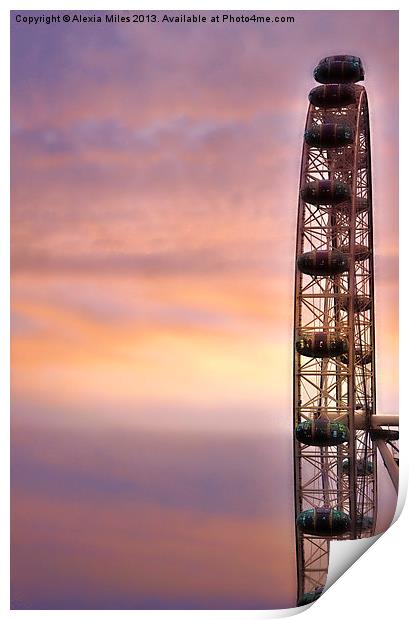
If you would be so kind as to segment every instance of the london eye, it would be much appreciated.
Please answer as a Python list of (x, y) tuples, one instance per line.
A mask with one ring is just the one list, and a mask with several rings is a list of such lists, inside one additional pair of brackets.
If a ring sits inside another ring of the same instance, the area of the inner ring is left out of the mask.
[(302, 153), (297, 227), (294, 307), (294, 367), (293, 371), (295, 520), (298, 592), (298, 606), (310, 603), (321, 595), (326, 582), (330, 541), (374, 536), (376, 526), (378, 484), (377, 479), (378, 450), (397, 491), (399, 463), (397, 417), (376, 415), (374, 264), (370, 131), (367, 93), (361, 83), (365, 76), (361, 60), (355, 56), (343, 55), (323, 58), (314, 70), (314, 78), (320, 84), (310, 91)]

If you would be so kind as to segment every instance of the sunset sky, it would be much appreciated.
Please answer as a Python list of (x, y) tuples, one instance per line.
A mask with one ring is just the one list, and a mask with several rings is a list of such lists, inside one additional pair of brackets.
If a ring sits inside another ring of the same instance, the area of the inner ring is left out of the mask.
[[(311, 72), (319, 58), (335, 53), (353, 53), (363, 58), (371, 115), (375, 232), (378, 410), (383, 413), (397, 413), (398, 105), (398, 12), (293, 12), (295, 24), (15, 24), (14, 17), (12, 13), (12, 509), (12, 600), (14, 608), (195, 608), (275, 608), (295, 606), (292, 463), (292, 308), (296, 213), (300, 159), (308, 91), (315, 86)], [(393, 494), (385, 481), (379, 523), (385, 527), (393, 512)]]

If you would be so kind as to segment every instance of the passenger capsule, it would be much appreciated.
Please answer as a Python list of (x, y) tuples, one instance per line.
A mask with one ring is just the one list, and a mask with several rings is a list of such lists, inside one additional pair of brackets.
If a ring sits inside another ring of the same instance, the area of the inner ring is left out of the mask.
[(308, 146), (321, 149), (340, 148), (349, 145), (353, 143), (353, 132), (350, 126), (344, 123), (327, 123), (319, 125), (314, 125), (305, 131), (304, 138)]
[(324, 62), (335, 61), (352, 61), (361, 63), (361, 59), (358, 56), (346, 54), (342, 54), (338, 55), (333, 55), (325, 57), (320, 60), (320, 63)]
[(357, 212), (361, 212), (368, 209), (368, 200), (367, 198), (357, 197), (355, 201), (356, 209)]
[(356, 527), (358, 531), (366, 531), (372, 529), (373, 525), (373, 520), (371, 517), (364, 515), (365, 516), (359, 515), (358, 514), (356, 521)]
[(323, 587), (318, 587), (313, 590), (314, 591), (308, 592), (303, 594), (298, 601), (297, 605), (298, 607), (306, 605), (311, 603), (315, 601), (321, 596), (323, 591)]
[(318, 418), (319, 419), (306, 420), (297, 425), (295, 432), (298, 441), (307, 445), (316, 446), (332, 446), (339, 445), (348, 441), (349, 437), (349, 432), (347, 426), (339, 422), (332, 422), (328, 419)]
[[(368, 311), (372, 305), (371, 298), (363, 295), (359, 295), (354, 297), (353, 304), (353, 309), (355, 313)], [(348, 296), (343, 296), (340, 302), (340, 306), (342, 310), (347, 311), (349, 310), (349, 300)]]
[(326, 84), (313, 88), (309, 94), (309, 100), (312, 105), (321, 108), (336, 108), (349, 106), (355, 102), (356, 98), (354, 87), (346, 84)]
[(339, 181), (329, 180), (318, 180), (307, 183), (301, 190), (301, 197), (306, 202), (315, 205), (319, 205), (338, 204), (350, 199), (350, 190), (349, 186)]
[(381, 439), (387, 441), (399, 441), (399, 431), (395, 430), (379, 428), (374, 428), (376, 429), (371, 429), (370, 434), (372, 440)]
[[(366, 461), (363, 459), (359, 459), (356, 463), (356, 472), (358, 477), (362, 477), (373, 473), (373, 465), (372, 461)], [(343, 472), (347, 474), (349, 471), (349, 458), (345, 458), (342, 463), (342, 468)]]
[[(369, 349), (365, 349), (361, 351), (360, 349), (355, 349), (355, 364), (359, 366), (366, 365), (372, 362), (372, 354)], [(349, 356), (347, 352), (341, 356), (341, 362), (348, 365), (349, 360)]]
[(348, 270), (348, 257), (344, 254), (336, 250), (313, 250), (305, 253), (298, 257), (297, 262), (298, 267), (302, 273), (314, 276), (328, 276), (340, 274)]
[[(356, 213), (360, 213), (368, 209), (368, 202), (367, 198), (356, 197), (355, 202)], [(351, 203), (350, 201), (346, 204), (341, 204), (338, 208), (342, 210), (346, 210), (350, 211), (351, 209)]]
[(346, 353), (348, 349), (348, 345), (346, 339), (341, 337), (334, 332), (316, 332), (312, 333), (306, 333), (301, 335), (296, 342), (296, 348), (297, 352), (304, 356), (317, 358), (336, 357), (340, 356)]
[(357, 163), (358, 169), (361, 169), (367, 167), (367, 153), (365, 152), (360, 152), (357, 158)]
[(351, 526), (350, 517), (344, 512), (334, 508), (322, 507), (320, 508), (312, 508), (305, 510), (298, 515), (297, 520), (297, 525), (301, 531), (305, 534), (315, 535), (321, 537), (329, 537), (342, 535), (349, 531)]
[(365, 416), (366, 414), (371, 415), (372, 413), (372, 406), (368, 403), (365, 407), (363, 404), (358, 402), (355, 406), (356, 413), (360, 416)]
[[(355, 261), (362, 261), (366, 260), (369, 256), (370, 254), (369, 249), (367, 246), (356, 244), (354, 250), (355, 250), (354, 254), (355, 258)], [(347, 246), (343, 246), (338, 249), (345, 254), (349, 254), (350, 249), (348, 244)]]
[(364, 70), (360, 58), (355, 56), (345, 55), (338, 55), (336, 56), (332, 56), (322, 59), (314, 70), (314, 76), (315, 80), (323, 84), (339, 83), (342, 84), (354, 83), (364, 79)]

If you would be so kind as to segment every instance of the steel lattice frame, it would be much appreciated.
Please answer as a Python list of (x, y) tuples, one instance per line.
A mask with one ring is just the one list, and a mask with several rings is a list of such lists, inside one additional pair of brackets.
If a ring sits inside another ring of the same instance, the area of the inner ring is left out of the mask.
[[(306, 183), (316, 180), (340, 180), (351, 188), (351, 199), (341, 204), (315, 206), (304, 201), (299, 193), (296, 257), (307, 251), (340, 249), (349, 257), (349, 270), (341, 275), (316, 277), (303, 274), (296, 266), (295, 281), (294, 347), (294, 426), (305, 420), (323, 418), (346, 423), (349, 428), (349, 442), (336, 446), (318, 447), (302, 444), (294, 438), (295, 503), (296, 515), (307, 508), (331, 507), (343, 510), (351, 517), (351, 531), (341, 538), (359, 538), (373, 535), (376, 521), (377, 494), (376, 449), (369, 435), (370, 417), (376, 412), (374, 290), (370, 135), (367, 95), (364, 86), (354, 85), (356, 99), (353, 105), (325, 110), (310, 104), (306, 122), (306, 130), (317, 124), (346, 122), (354, 131), (354, 143), (341, 148), (325, 149), (310, 147), (304, 141), (300, 179), (300, 190)], [(328, 565), (329, 539), (304, 534), (296, 527), (298, 597), (325, 585)], [(335, 332), (348, 340), (348, 354), (340, 357), (316, 358), (303, 357), (295, 349), (296, 339), (312, 332)], [(357, 473), (357, 462), (372, 463), (372, 472), (362, 476)], [(369, 302), (367, 306), (358, 306), (365, 297)], [(346, 472), (342, 462), (349, 458)]]

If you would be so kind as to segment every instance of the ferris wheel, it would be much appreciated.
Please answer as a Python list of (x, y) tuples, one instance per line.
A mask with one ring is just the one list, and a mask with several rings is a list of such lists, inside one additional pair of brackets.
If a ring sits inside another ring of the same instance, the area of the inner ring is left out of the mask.
[(365, 78), (362, 63), (358, 57), (344, 55), (323, 58), (314, 70), (314, 78), (321, 84), (310, 91), (301, 163), (297, 229), (294, 310), (294, 471), (298, 596), (298, 606), (310, 603), (321, 595), (326, 582), (330, 540), (354, 539), (372, 536), (375, 532), (377, 511), (377, 453), (378, 449), (396, 490), (398, 483), (398, 430), (391, 428), (398, 426), (397, 416), (376, 415), (374, 272), (370, 131), (367, 95), (364, 86), (356, 84)]

